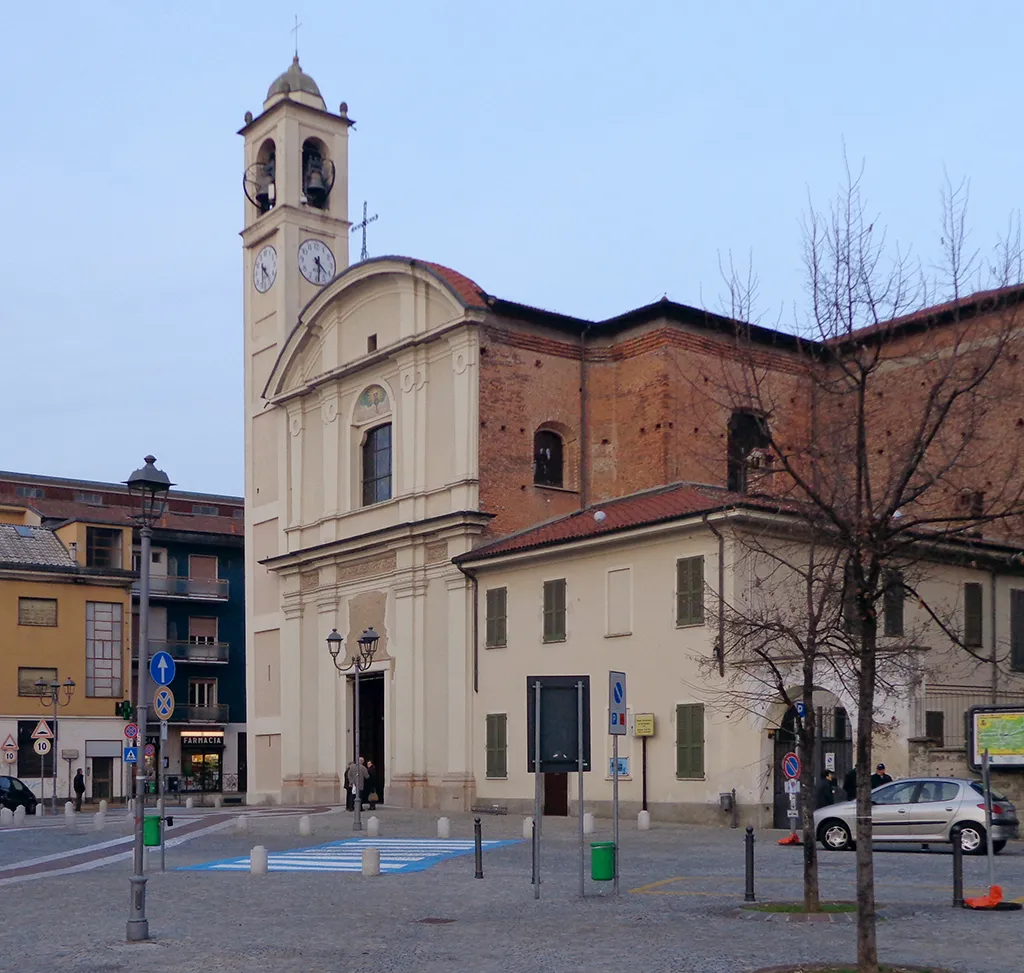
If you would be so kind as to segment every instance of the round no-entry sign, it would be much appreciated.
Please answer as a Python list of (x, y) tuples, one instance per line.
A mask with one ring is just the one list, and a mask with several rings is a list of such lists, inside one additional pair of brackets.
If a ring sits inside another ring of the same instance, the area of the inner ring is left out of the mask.
[(783, 757), (782, 767), (784, 775), (787, 779), (794, 779), (800, 776), (801, 764), (799, 756), (794, 752), (789, 752)]

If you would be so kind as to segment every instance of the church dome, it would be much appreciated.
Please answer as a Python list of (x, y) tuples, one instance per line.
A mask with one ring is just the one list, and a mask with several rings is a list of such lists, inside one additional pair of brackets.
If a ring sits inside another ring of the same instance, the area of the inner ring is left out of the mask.
[(296, 55), (287, 71), (278, 76), (268, 89), (266, 102), (279, 96), (288, 96), (302, 93), (313, 97), (323, 103), (322, 95), (315, 81), (301, 69), (298, 56)]

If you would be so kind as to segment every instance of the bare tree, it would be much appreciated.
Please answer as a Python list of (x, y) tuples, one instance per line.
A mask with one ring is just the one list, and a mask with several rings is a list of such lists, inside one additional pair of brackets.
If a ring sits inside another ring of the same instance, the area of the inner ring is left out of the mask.
[[(943, 198), (942, 271), (928, 276), (917, 261), (886, 243), (885, 235), (865, 211), (860, 174), (848, 170), (845, 183), (825, 212), (811, 210), (804, 223), (804, 259), (807, 273), (808, 311), (798, 328), (803, 344), (788, 360), (785, 381), (765, 353), (763, 333), (737, 322), (731, 352), (699, 379), (718, 409), (755, 417), (760, 440), (756, 447), (770, 459), (770, 493), (789, 502), (808, 536), (838, 553), (839, 561), (817, 559), (815, 571), (825, 574), (808, 583), (808, 618), (784, 633), (768, 619), (746, 635), (749, 644), (824, 634), (815, 618), (817, 585), (831, 587), (836, 566), (842, 564), (844, 613), (849, 627), (844, 640), (830, 643), (844, 658), (843, 669), (853, 685), (856, 704), (858, 970), (862, 973), (878, 973), (871, 835), (871, 781), (874, 710), (887, 656), (879, 648), (879, 611), (896, 572), (927, 561), (923, 547), (933, 551), (940, 543), (1019, 531), (1024, 510), (1024, 422), (1017, 414), (1024, 390), (1018, 359), (1024, 349), (1019, 235), (1012, 231), (988, 264), (966, 248), (966, 186), (947, 186)], [(729, 281), (732, 310), (750, 308), (751, 277)], [(992, 290), (965, 298), (984, 273)], [(950, 298), (946, 304), (931, 307), (940, 289)]]

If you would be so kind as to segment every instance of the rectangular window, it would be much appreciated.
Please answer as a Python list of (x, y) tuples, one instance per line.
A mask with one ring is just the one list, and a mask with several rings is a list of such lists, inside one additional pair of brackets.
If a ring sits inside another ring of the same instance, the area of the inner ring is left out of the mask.
[(676, 777), (682, 779), (702, 779), (705, 773), (704, 760), (704, 704), (679, 704), (676, 708)]
[(189, 636), (188, 641), (192, 644), (211, 645), (216, 643), (218, 622), (217, 617), (189, 617)]
[(677, 559), (676, 566), (677, 573), (676, 606), (676, 626), (700, 625), (704, 623), (704, 556)]
[(217, 506), (205, 504), (192, 504), (192, 515), (209, 516), (219, 516), (220, 512)]
[(486, 714), (486, 778), (507, 778), (507, 714)]
[(543, 589), (543, 642), (565, 641), (566, 636), (566, 583), (565, 578), (544, 582)]
[(124, 696), (122, 685), (123, 629), (123, 606), (119, 603), (87, 602), (86, 609), (86, 697), (108, 697), (120, 699)]
[(18, 625), (25, 626), (56, 627), (58, 623), (57, 616), (57, 599), (50, 599), (19, 597), (18, 602)]
[(627, 635), (631, 633), (632, 596), (631, 585), (631, 568), (620, 568), (607, 571), (606, 577), (606, 636)]
[(507, 646), (507, 588), (502, 587), (486, 590), (486, 630), (485, 647), (490, 648)]
[(49, 691), (49, 687), (43, 691), (36, 687), (36, 681), (43, 680), (48, 684), (57, 680), (57, 668), (49, 668), (18, 667), (18, 696), (39, 696)]
[(218, 558), (215, 556), (203, 555), (190, 555), (189, 560), (189, 578), (207, 581), (215, 581), (218, 576)]
[(16, 494), (19, 498), (36, 499), (40, 499), (45, 498), (45, 489), (38, 487), (20, 486), (16, 488)]
[(370, 430), (362, 447), (362, 502), (364, 506), (389, 500), (392, 494), (392, 424), (385, 424)]
[(925, 716), (925, 736), (930, 742), (939, 747), (944, 747), (944, 712), (940, 710), (926, 711)]
[(91, 492), (77, 492), (74, 496), (75, 501), (95, 506), (102, 506), (105, 502), (102, 494)]
[(217, 705), (217, 679), (194, 679), (189, 681), (189, 706), (203, 708), (210, 708)]
[(86, 562), (86, 567), (118, 569), (122, 568), (121, 549), (122, 531), (118, 529), (93, 527), (87, 527)]
[(1015, 671), (1024, 671), (1024, 589), (1010, 589), (1010, 666)]
[(884, 636), (889, 637), (897, 637), (904, 635), (904, 608), (905, 596), (902, 573), (898, 571), (892, 571), (887, 574), (883, 600), (884, 610)]
[(982, 584), (978, 583), (964, 583), (964, 644), (968, 647), (981, 647), (983, 643)]

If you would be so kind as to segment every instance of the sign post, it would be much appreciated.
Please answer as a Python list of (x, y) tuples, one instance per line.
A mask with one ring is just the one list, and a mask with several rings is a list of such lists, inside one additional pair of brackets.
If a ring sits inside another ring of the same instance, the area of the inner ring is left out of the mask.
[(534, 684), (535, 701), (534, 724), (535, 799), (532, 841), (533, 862), (534, 899), (540, 899), (540, 849), (542, 806), (541, 745), (541, 683), (538, 679)]
[(609, 732), (612, 736), (613, 748), (613, 765), (612, 772), (613, 794), (613, 837), (615, 858), (614, 879), (614, 895), (619, 895), (619, 767), (618, 744), (619, 737), (625, 735), (627, 730), (626, 721), (627, 708), (626, 689), (626, 676), (624, 672), (613, 671), (609, 672)]
[(585, 848), (584, 825), (584, 686), (583, 680), (578, 680), (576, 684), (577, 688), (577, 723), (578, 737), (577, 760), (578, 795), (579, 868), (579, 893), (581, 898), (585, 898)]
[(642, 810), (647, 811), (647, 771), (648, 767), (647, 756), (648, 738), (654, 735), (655, 717), (653, 713), (646, 713), (634, 715), (634, 735), (641, 739), (642, 755)]
[[(50, 742), (54, 737), (49, 725), (45, 719), (40, 719), (31, 736), (34, 742), (34, 750), (43, 759), (50, 750)], [(45, 760), (40, 759), (40, 805), (44, 806)], [(57, 814), (56, 803), (56, 782), (55, 765), (56, 755), (54, 755), (54, 784), (53, 813)]]
[(790, 750), (783, 758), (782, 765), (783, 773), (786, 779), (786, 792), (788, 796), (789, 804), (787, 815), (790, 823), (791, 835), (795, 837), (797, 832), (797, 821), (799, 817), (798, 800), (800, 789), (799, 777), (801, 772), (801, 762), (798, 754)]

